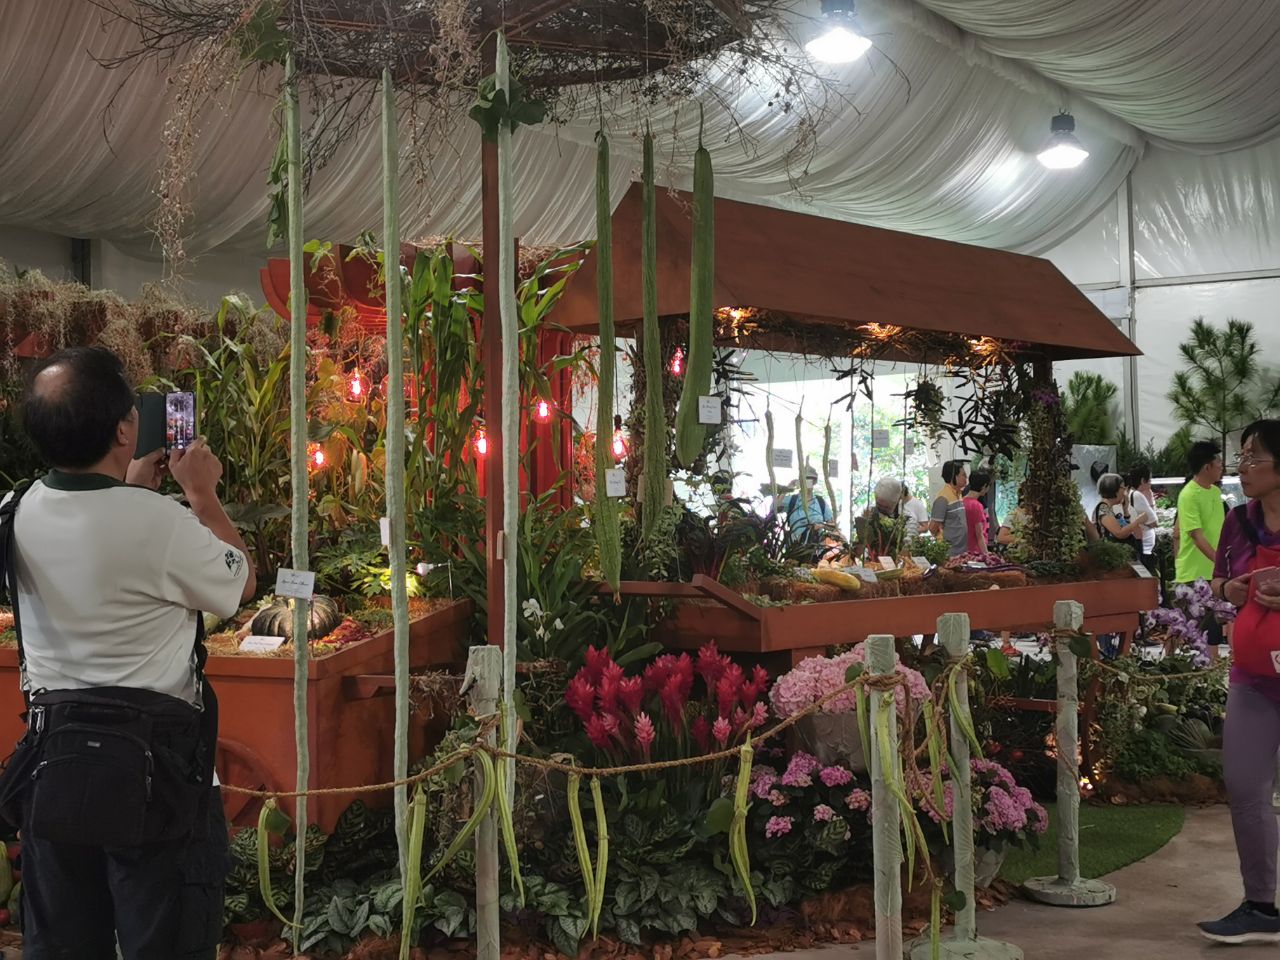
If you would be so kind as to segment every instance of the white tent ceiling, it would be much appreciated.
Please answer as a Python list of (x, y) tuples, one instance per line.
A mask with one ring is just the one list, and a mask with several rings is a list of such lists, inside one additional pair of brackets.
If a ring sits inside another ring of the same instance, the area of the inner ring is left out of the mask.
[[(836, 74), (838, 93), (807, 174), (794, 184), (782, 154), (794, 119), (768, 103), (774, 93), (745, 84), (731, 92), (752, 147), (746, 150), (725, 117), (710, 114), (708, 140), (716, 159), (719, 194), (969, 242), (1039, 252), (1067, 238), (1103, 206), (1140, 158), (1146, 142), (1195, 153), (1227, 150), (1272, 138), (1280, 121), (1280, 2), (1273, 0), (862, 0), (860, 14), (877, 50)], [(108, 27), (86, 0), (0, 0), (0, 132), (0, 222), (114, 241), (139, 254), (156, 252), (150, 232), (163, 124), (169, 111), (165, 78), (150, 66), (138, 71), (113, 101), (120, 79), (93, 61), (136, 45), (123, 27)], [(275, 146), (271, 99), (243, 86), (225, 103), (210, 107), (196, 151), (190, 250), (262, 251), (266, 205), (265, 171)], [(591, 234), (593, 122), (522, 133), (517, 146), (517, 231), (530, 243), (567, 241)], [(376, 136), (347, 148), (314, 181), (307, 208), (306, 235), (345, 240), (381, 222)], [(465, 119), (431, 177), (435, 189), (406, 191), (408, 233), (476, 235), (479, 229), (478, 134)], [(1069, 107), (1092, 157), (1076, 171), (1047, 172), (1035, 162), (1053, 112)], [(697, 131), (694, 110), (651, 117), (671, 162), (669, 177), (679, 183)], [(627, 155), (637, 118), (615, 124), (617, 152)], [(614, 192), (619, 199), (634, 171), (625, 161), (616, 164)]]

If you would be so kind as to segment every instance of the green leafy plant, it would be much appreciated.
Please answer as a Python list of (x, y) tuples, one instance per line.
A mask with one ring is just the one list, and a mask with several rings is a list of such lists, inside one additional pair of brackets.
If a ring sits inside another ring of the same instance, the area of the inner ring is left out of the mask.
[(1168, 398), (1178, 419), (1193, 431), (1207, 430), (1225, 451), (1230, 434), (1241, 429), (1253, 420), (1270, 415), (1280, 406), (1280, 376), (1262, 364), (1261, 349), (1251, 323), (1236, 319), (1228, 319), (1225, 328), (1212, 325), (1199, 316), (1193, 322), (1189, 337), (1178, 347), (1185, 367), (1175, 372)]
[(1105, 572), (1123, 569), (1135, 561), (1135, 555), (1132, 548), (1127, 544), (1103, 539), (1089, 543), (1085, 549), (1088, 565), (1094, 569)]
[(1108, 445), (1116, 443), (1118, 415), (1117, 401), (1118, 389), (1116, 385), (1099, 374), (1085, 371), (1077, 371), (1068, 382), (1066, 393), (1062, 400), (1064, 418), (1068, 429), (1077, 443), (1087, 444)]
[(945, 540), (928, 536), (918, 535), (911, 538), (907, 545), (907, 551), (909, 555), (923, 557), (935, 566), (943, 565), (950, 558), (950, 546)]

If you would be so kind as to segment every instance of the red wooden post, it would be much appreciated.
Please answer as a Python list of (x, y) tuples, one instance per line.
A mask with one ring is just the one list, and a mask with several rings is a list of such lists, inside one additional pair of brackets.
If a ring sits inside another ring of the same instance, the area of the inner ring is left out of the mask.
[[(500, 246), (497, 143), (482, 138), (482, 240), (485, 257), (484, 311), (481, 334), (481, 347), (485, 370), (484, 416), (487, 445), (484, 495), (486, 503), (485, 543), (486, 547), (487, 632), (490, 643), (501, 646), (503, 641), (504, 604), (503, 559), (506, 554), (501, 545), (503, 529), (503, 481), (501, 468), (504, 440), (501, 429), (502, 391), (502, 320), (496, 280), (498, 251)], [(496, 55), (495, 41), (491, 40), (486, 44), (484, 56), (487, 71), (493, 71)]]

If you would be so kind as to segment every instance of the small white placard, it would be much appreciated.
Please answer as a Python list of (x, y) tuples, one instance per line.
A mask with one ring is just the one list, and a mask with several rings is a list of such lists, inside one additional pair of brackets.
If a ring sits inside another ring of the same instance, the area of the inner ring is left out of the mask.
[(793, 460), (793, 451), (789, 449), (775, 449), (772, 452), (772, 466), (776, 468), (791, 468)]
[(827, 460), (827, 471), (828, 477), (834, 479), (839, 477), (839, 461), (835, 459)]
[(1131, 563), (1131, 568), (1138, 577), (1142, 579), (1151, 579), (1153, 574), (1142, 564), (1138, 562)]
[(915, 441), (911, 438), (907, 438), (904, 442), (904, 451), (906, 456), (910, 456), (914, 454), (915, 450)]
[(853, 575), (868, 583), (877, 583), (878, 579), (874, 571), (863, 567), (856, 567), (849, 571)]
[(250, 636), (241, 641), (239, 648), (242, 652), (270, 652), (280, 649), (286, 641), (284, 637)]
[(622, 497), (626, 495), (626, 478), (624, 470), (615, 468), (606, 470), (605, 475), (606, 494), (610, 497)]
[(700, 396), (698, 405), (699, 421), (700, 425), (718, 425), (722, 423), (722, 402), (719, 396), (711, 395), (709, 396)]
[(885, 556), (880, 556), (878, 559), (882, 568), (887, 571), (893, 570), (897, 568), (897, 564), (893, 558)]
[(391, 525), (389, 517), (381, 517), (379, 521), (381, 544), (385, 547), (390, 547), (391, 541)]
[(882, 428), (877, 428), (872, 430), (872, 448), (877, 449), (889, 448), (890, 444), (890, 430)]
[(913, 563), (917, 568), (925, 570), (930, 569), (931, 565), (927, 558), (920, 556), (913, 556), (912, 559)]
[(315, 575), (314, 571), (299, 571), (283, 568), (278, 570), (274, 593), (278, 596), (306, 600), (310, 601), (314, 595)]

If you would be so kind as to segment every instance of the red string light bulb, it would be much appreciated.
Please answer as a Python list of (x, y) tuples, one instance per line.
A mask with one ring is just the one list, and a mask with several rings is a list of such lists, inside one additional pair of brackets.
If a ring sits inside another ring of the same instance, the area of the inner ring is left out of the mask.
[(488, 444), (487, 435), (484, 428), (479, 428), (476, 434), (473, 443), (477, 455), (484, 458), (488, 452)]
[(535, 408), (535, 419), (540, 422), (548, 422), (551, 417), (551, 405), (546, 399), (539, 399)]
[(361, 400), (365, 391), (365, 386), (358, 370), (352, 372), (348, 385), (349, 394), (352, 400)]
[(612, 450), (615, 460), (621, 460), (625, 458), (628, 451), (628, 447), (625, 433), (622, 426), (622, 419), (620, 415), (615, 415), (614, 420), (614, 424), (615, 428), (612, 441)]
[(682, 376), (684, 367), (684, 350), (678, 346), (672, 357), (670, 364), (670, 371), (672, 375), (678, 377)]

